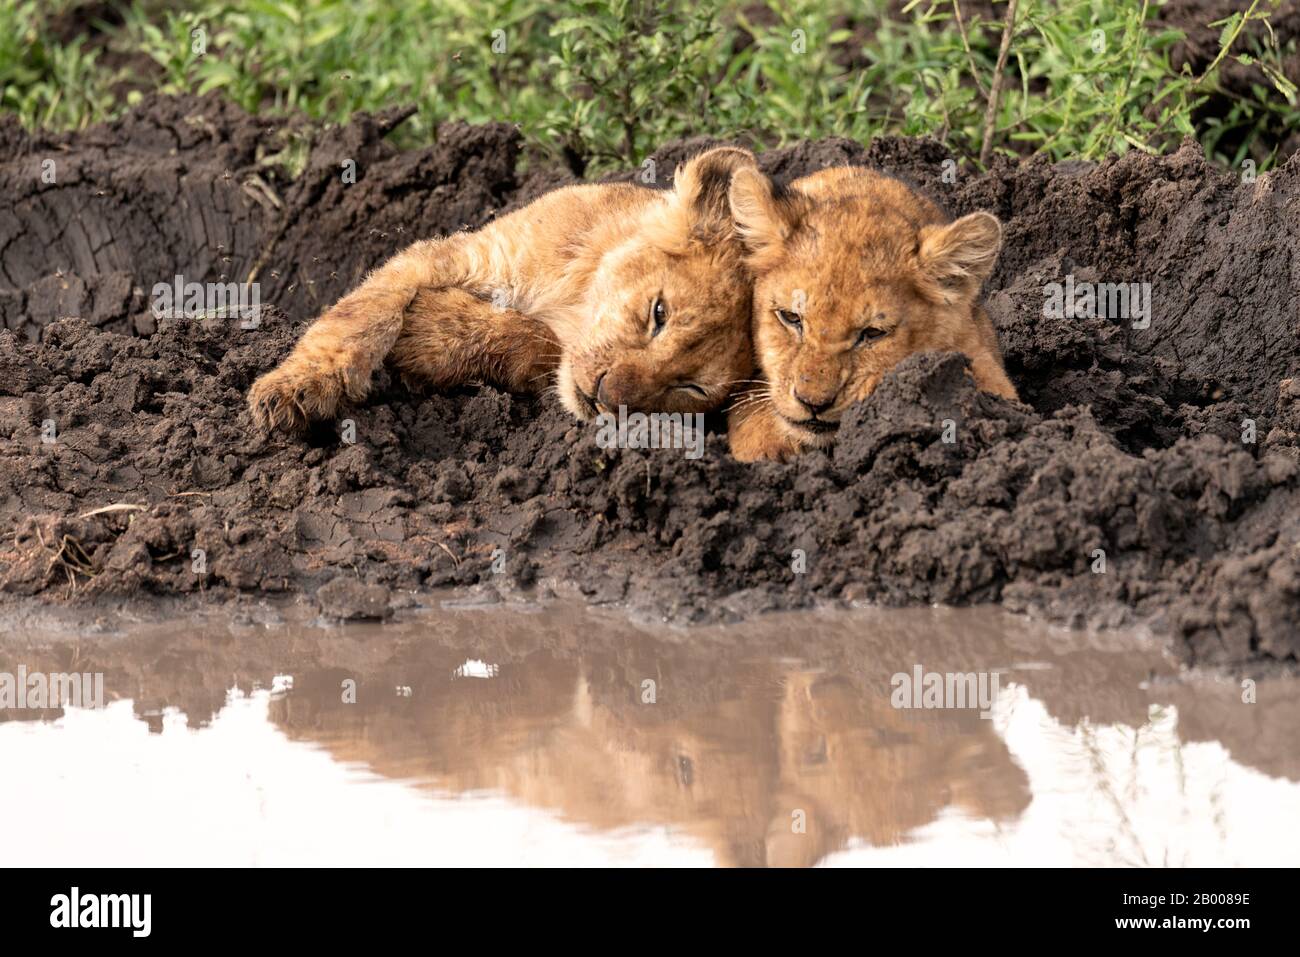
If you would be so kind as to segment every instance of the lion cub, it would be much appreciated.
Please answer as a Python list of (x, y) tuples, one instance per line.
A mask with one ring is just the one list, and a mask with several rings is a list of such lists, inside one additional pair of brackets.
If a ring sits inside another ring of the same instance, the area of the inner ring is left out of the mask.
[(255, 420), (264, 426), (302, 429), (311, 419), (332, 419), (343, 396), (357, 402), (367, 393), (374, 370), (387, 359), (407, 380), (442, 389), (480, 379), (520, 392), (537, 391), (554, 373), (560, 402), (579, 419), (623, 405), (634, 411), (707, 412), (722, 406), (736, 383), (752, 375), (750, 279), (728, 200), (733, 173), (744, 168), (762, 180), (749, 151), (724, 146), (699, 154), (679, 168), (670, 192), (626, 184), (578, 185), (557, 190), (475, 232), (418, 242), (394, 257), (312, 324), (282, 364), (253, 383), (248, 399)]
[(902, 183), (861, 167), (825, 169), (778, 190), (767, 178), (739, 169), (730, 186), (731, 208), (751, 251), (748, 262), (755, 275), (753, 344), (765, 385), (741, 396), (728, 416), (732, 454), (742, 460), (786, 460), (806, 448), (830, 446), (845, 409), (870, 394), (888, 371), (909, 354), (927, 350), (958, 351), (968, 356), (976, 385), (984, 391), (1015, 399), (1017, 393), (1005, 373), (993, 325), (976, 301), (982, 281), (990, 274), (1001, 246), (1001, 225), (994, 216), (980, 211), (949, 223), (936, 206)]

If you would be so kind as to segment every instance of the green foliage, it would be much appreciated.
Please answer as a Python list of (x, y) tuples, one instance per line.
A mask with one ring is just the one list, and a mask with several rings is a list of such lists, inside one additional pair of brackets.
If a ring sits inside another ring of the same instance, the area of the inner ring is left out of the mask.
[(115, 99), (104, 82), (98, 64), (98, 51), (88, 50), (80, 39), (65, 45), (54, 41), (44, 29), (49, 15), (67, 4), (37, 0), (10, 0), (0, 6), (0, 109), (18, 114), (25, 124), (64, 129), (82, 127), (111, 113), (116, 107)]
[[(1104, 3), (1093, 0), (1023, 0), (1019, 9), (1009, 63), (993, 131), (995, 146), (1004, 151), (1027, 146), (1056, 158), (1096, 159), (1134, 147), (1161, 151), (1192, 132), (1191, 113), (1198, 101), (1191, 76), (1174, 74), (1168, 62), (1168, 48), (1182, 36), (1174, 31), (1156, 32), (1148, 22), (1154, 11), (1148, 2)], [(930, 53), (946, 71), (932, 70), (937, 95), (925, 98), (918, 89), (911, 115), (923, 125), (946, 123), (958, 149), (976, 153), (985, 136), (984, 97), (971, 97), (961, 83), (962, 71), (951, 65), (959, 52), (952, 47), (954, 31), (960, 47), (960, 31), (947, 29), (938, 33), (950, 45)], [(966, 24), (977, 72), (990, 86), (1003, 24), (982, 22), (977, 18)]]
[(596, 161), (611, 160), (633, 161), (652, 146), (651, 140), (664, 134), (681, 135), (693, 132), (710, 104), (709, 76), (718, 60), (719, 33), (714, 5), (706, 1), (696, 4), (664, 3), (653, 0), (574, 0), (566, 14), (551, 25), (548, 36), (559, 43), (547, 59), (557, 87), (571, 95), (546, 111), (546, 133), (571, 151), (580, 151)]
[[(1221, 23), (1220, 54), (1200, 77), (1171, 68), (1169, 50), (1182, 36), (1152, 24), (1160, 0), (1021, 0), (991, 128), (985, 116), (1007, 5), (998, 1), (994, 20), (980, 20), (969, 0), (958, 10), (953, 0), (909, 0), (900, 14), (884, 0), (575, 0), (186, 0), (164, 6), (140, 2), (124, 8), (125, 25), (102, 28), (92, 49), (86, 37), (56, 43), (51, 30), (52, 6), (41, 0), (12, 0), (0, 10), (0, 106), (33, 126), (75, 127), (119, 113), (143, 89), (200, 93), (218, 91), (253, 113), (300, 113), (320, 121), (343, 122), (354, 112), (413, 102), (421, 111), (396, 134), (407, 143), (427, 142), (445, 119), (516, 122), (532, 145), (579, 168), (634, 164), (659, 142), (688, 135), (750, 136), (763, 145), (830, 134), (866, 140), (883, 133), (939, 135), (959, 154), (977, 157), (988, 136), (996, 152), (1096, 159), (1132, 148), (1164, 151), (1190, 132), (1227, 163), (1253, 156), (1263, 169), (1274, 159), (1276, 140), (1297, 121), (1296, 92), (1281, 71), (1283, 55), (1266, 24), (1274, 0), (1254, 0)], [(1231, 62), (1252, 65), (1268, 80), (1245, 95), (1220, 89), (1219, 74)], [(131, 66), (108, 69), (105, 50)]]
[(1265, 168), (1273, 164), (1280, 144), (1279, 137), (1300, 128), (1300, 107), (1297, 103), (1297, 87), (1282, 71), (1282, 60), (1297, 61), (1296, 43), (1292, 41), (1282, 50), (1267, 18), (1268, 9), (1256, 0), (1246, 9), (1212, 25), (1220, 26), (1220, 51), (1209, 72), (1224, 60), (1252, 21), (1261, 22), (1267, 30), (1262, 38), (1241, 44), (1247, 48), (1234, 56), (1241, 65), (1257, 67), (1268, 82), (1268, 87), (1253, 82), (1247, 95), (1224, 90), (1222, 94), (1231, 104), (1221, 115), (1206, 116), (1201, 124), (1200, 136), (1208, 151), (1236, 167), (1248, 158), (1254, 158)]

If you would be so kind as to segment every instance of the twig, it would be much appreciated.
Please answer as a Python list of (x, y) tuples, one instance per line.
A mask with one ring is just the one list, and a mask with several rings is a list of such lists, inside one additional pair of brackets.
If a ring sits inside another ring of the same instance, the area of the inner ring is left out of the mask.
[[(1218, 54), (1202, 74), (1192, 83), (1194, 87), (1199, 86), (1214, 70), (1225, 57), (1243, 30), (1250, 21), (1260, 1), (1254, 0), (1251, 4), (1221, 48)], [(1268, 22), (1267, 17), (1264, 22)]]
[[(1125, 78), (1120, 95), (1115, 100), (1105, 127), (1105, 135), (1097, 142), (1106, 149), (1115, 135), (1119, 135), (1132, 145), (1138, 145), (1134, 137), (1120, 128), (1120, 114), (1127, 103), (1128, 95), (1139, 64), (1142, 51), (1141, 41), (1135, 47), (1133, 59)], [(1145, 31), (1145, 21), (1148, 13), (1150, 0), (1143, 0), (1137, 20), (1138, 32)], [(1138, 148), (1151, 152), (1148, 147), (1140, 146)]]
[(101, 514), (125, 511), (137, 511), (146, 510), (148, 506), (130, 503), (115, 503), (95, 509), (77, 516), (82, 519)]
[(989, 92), (981, 81), (967, 33), (960, 6), (960, 0), (952, 0), (953, 4), (955, 17), (964, 49), (969, 62), (971, 75), (981, 96), (987, 101), (989, 97)]
[[(951, 119), (942, 95), (942, 86), (940, 83), (939, 87), (937, 100), (943, 117), (943, 126), (938, 137), (939, 141), (946, 144), (951, 130)], [(928, 80), (924, 74), (919, 74), (920, 81), (929, 93)]]
[(452, 551), (448, 546), (441, 542), (434, 542), (439, 547), (452, 559), (455, 568), (459, 568), (460, 560)]
[(984, 135), (979, 158), (980, 165), (986, 168), (993, 148), (993, 139), (996, 123), (996, 116), (1003, 74), (1014, 29), (1018, 0), (1009, 0), (1007, 12), (996, 65), (990, 83), (988, 98), (988, 107), (985, 114)]

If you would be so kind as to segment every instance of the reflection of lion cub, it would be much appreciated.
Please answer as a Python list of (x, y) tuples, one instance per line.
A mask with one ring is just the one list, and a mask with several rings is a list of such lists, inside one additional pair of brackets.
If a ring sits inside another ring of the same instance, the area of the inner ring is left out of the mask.
[(874, 845), (895, 845), (949, 807), (971, 816), (1002, 821), (1016, 818), (1029, 803), (1028, 781), (990, 725), (970, 712), (894, 710), (885, 692), (872, 693), (847, 678), (806, 671), (787, 664), (756, 662), (718, 674), (683, 673), (670, 666), (656, 672), (690, 704), (677, 713), (642, 703), (640, 692), (619, 681), (623, 663), (599, 657), (586, 665), (537, 653), (520, 666), (505, 666), (494, 682), (459, 680), (401, 705), (390, 696), (373, 705), (339, 705), (339, 674), (297, 676), (293, 694), (272, 702), (272, 719), (293, 738), (318, 742), (340, 760), (364, 762), (377, 773), (459, 793), (497, 791), (598, 829), (659, 825), (694, 836), (724, 865), (810, 866), (857, 838)]
[(766, 178), (740, 169), (731, 184), (731, 207), (752, 251), (749, 261), (754, 271), (754, 346), (766, 385), (736, 403), (730, 422), (732, 451), (741, 460), (786, 459), (806, 447), (830, 445), (845, 409), (873, 392), (886, 372), (911, 353), (930, 350), (963, 352), (970, 360), (974, 381), (984, 391), (1015, 399), (1017, 393), (1005, 374), (993, 326), (976, 301), (981, 284), (991, 271), (1002, 243), (999, 220), (982, 211), (948, 223), (936, 206), (900, 182), (862, 168), (829, 169), (794, 182), (788, 190), (777, 190)]
[(698, 155), (678, 169), (673, 191), (662, 191), (624, 184), (574, 186), (558, 190), (475, 232), (416, 243), (392, 259), (313, 323), (281, 366), (257, 380), (248, 397), (254, 418), (264, 425), (303, 428), (309, 420), (333, 417), (342, 398), (363, 399), (375, 369), (386, 359), (407, 378), (443, 388), (483, 379), (515, 391), (535, 391), (557, 370), (559, 398), (579, 418), (623, 405), (643, 411), (704, 412), (721, 406), (736, 382), (750, 376), (750, 281), (727, 201), (731, 175), (739, 168), (755, 170), (751, 153), (726, 146)]

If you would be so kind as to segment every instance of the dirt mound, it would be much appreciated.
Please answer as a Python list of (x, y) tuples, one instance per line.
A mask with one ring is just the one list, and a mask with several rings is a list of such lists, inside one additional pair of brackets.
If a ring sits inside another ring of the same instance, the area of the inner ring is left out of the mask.
[[(435, 147), (399, 154), (381, 140), (404, 113), (364, 117), (320, 139), (301, 178), (289, 185), (265, 159), (285, 135), (215, 101), (152, 99), (121, 121), (71, 137), (22, 136), (1, 125), (0, 300), (9, 332), (0, 334), (1, 585), (5, 593), (59, 600), (89, 596), (307, 591), (344, 575), (378, 588), (331, 588), (325, 604), (371, 618), (413, 601), (414, 589), (476, 582), (489, 594), (550, 580), (676, 623), (712, 621), (825, 600), (958, 603), (992, 601), (1077, 623), (1151, 622), (1197, 664), (1294, 659), (1300, 652), (1300, 388), (1296, 319), (1299, 162), (1247, 184), (1206, 164), (1193, 143), (1167, 158), (1133, 154), (1100, 166), (1001, 163), (985, 176), (966, 174), (933, 141), (817, 142), (763, 154), (764, 167), (783, 180), (843, 161), (873, 164), (914, 182), (955, 214), (987, 207), (1006, 222), (1006, 247), (986, 298), (1024, 406), (974, 392), (957, 356), (914, 356), (848, 418), (833, 455), (812, 454), (789, 466), (743, 466), (726, 456), (725, 436), (712, 432), (699, 460), (674, 451), (605, 449), (553, 404), (483, 389), (414, 397), (382, 376), (371, 402), (303, 440), (257, 434), (243, 409), (246, 387), (286, 353), (305, 322), (367, 269), (413, 238), (477, 225), (568, 177), (542, 168), (518, 175), (519, 135), (508, 126), (445, 126)], [(153, 321), (145, 296), (155, 282), (247, 277), (255, 269), (272, 308), (254, 330), (227, 319)], [(1150, 283), (1126, 315), (1045, 316), (1049, 288), (1071, 283)], [(673, 144), (654, 156), (662, 184), (694, 144)], [(40, 180), (44, 158), (56, 159), (57, 185)], [(355, 185), (340, 177), (347, 160), (356, 160)]]
[(111, 332), (153, 332), (148, 296), (155, 283), (170, 283), (177, 274), (195, 282), (259, 281), (263, 298), (296, 315), (317, 313), (352, 287), (368, 269), (419, 237), (478, 227), (492, 218), (517, 191), (518, 132), (508, 125), (445, 124), (435, 148), (399, 154), (382, 137), (413, 112), (412, 107), (359, 116), (345, 128), (320, 131), (301, 176), (289, 181), (283, 162), (307, 133), (292, 121), (253, 118), (215, 95), (204, 99), (155, 97), (117, 121), (79, 134), (28, 134), (10, 117), (0, 119), (0, 308), (6, 326), (32, 341), (53, 318), (75, 315)]

